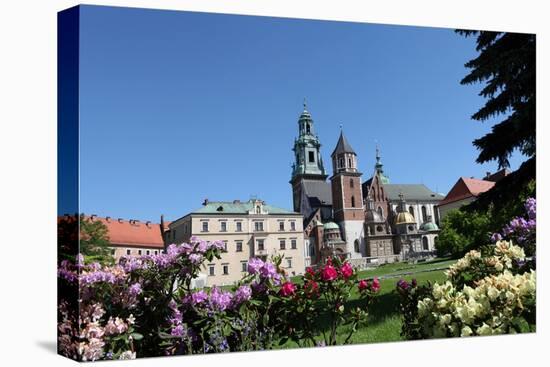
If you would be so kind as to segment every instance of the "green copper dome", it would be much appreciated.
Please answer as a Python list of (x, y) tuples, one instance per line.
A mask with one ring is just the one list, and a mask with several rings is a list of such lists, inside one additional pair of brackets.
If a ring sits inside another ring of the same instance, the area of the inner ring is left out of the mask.
[(438, 226), (435, 223), (431, 222), (425, 222), (427, 223), (423, 223), (420, 228), (423, 231), (435, 231), (439, 230)]
[(328, 230), (335, 229), (340, 230), (340, 228), (336, 223), (332, 222), (328, 222), (324, 224), (323, 228), (324, 230)]

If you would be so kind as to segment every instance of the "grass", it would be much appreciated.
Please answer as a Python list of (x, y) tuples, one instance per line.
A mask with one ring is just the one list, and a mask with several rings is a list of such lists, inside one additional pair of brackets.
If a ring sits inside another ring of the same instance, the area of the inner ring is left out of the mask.
[[(350, 341), (351, 344), (398, 341), (403, 340), (400, 335), (402, 322), (399, 310), (399, 296), (394, 290), (398, 279), (402, 278), (410, 282), (414, 277), (420, 285), (427, 282), (442, 282), (445, 278), (442, 268), (446, 268), (457, 260), (443, 259), (415, 264), (399, 263), (387, 264), (371, 270), (360, 271), (359, 278), (367, 278), (380, 277), (381, 288), (379, 293), (369, 308), (369, 313), (367, 325), (360, 328), (355, 332)], [(341, 327), (338, 331), (338, 344), (342, 344), (349, 331), (349, 327)], [(362, 307), (355, 291), (346, 307)], [(282, 349), (299, 347), (294, 342), (290, 341), (279, 347)]]

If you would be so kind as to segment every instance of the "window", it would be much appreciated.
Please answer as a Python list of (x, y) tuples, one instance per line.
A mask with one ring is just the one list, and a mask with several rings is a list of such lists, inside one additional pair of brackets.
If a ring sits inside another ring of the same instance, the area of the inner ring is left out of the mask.
[(138, 255), (142, 255), (142, 250), (138, 250)]
[(422, 240), (423, 251), (424, 250), (429, 250), (429, 246), (428, 239), (427, 237), (423, 237)]
[(209, 274), (210, 276), (214, 276), (215, 275), (214, 266), (215, 265), (209, 265)]
[(131, 250), (129, 249), (127, 249), (126, 252), (127, 255), (131, 255)]
[(285, 240), (280, 240), (280, 249), (283, 250), (286, 248), (286, 244)]
[(354, 183), (353, 178), (350, 178), (350, 188), (353, 188), (354, 187)]
[(381, 218), (384, 218), (383, 213), (383, 211), (381, 207), (377, 207), (379, 208), (377, 210)]
[(265, 230), (263, 228), (263, 222), (255, 222), (255, 231), (261, 231)]
[(284, 223), (285, 222), (281, 221), (279, 223), (279, 231), (284, 231)]
[(314, 244), (310, 244), (309, 249), (309, 254), (311, 257), (315, 256), (315, 248)]
[(356, 252), (360, 252), (360, 246), (359, 241), (357, 238), (354, 242), (354, 251)]
[(262, 239), (258, 239), (257, 242), (257, 246), (259, 251), (263, 251), (264, 249), (264, 240)]
[(226, 232), (227, 230), (227, 222), (223, 221), (221, 223), (221, 232)]
[(354, 209), (356, 203), (355, 202), (355, 198), (353, 195), (351, 198), (351, 205)]
[(338, 165), (339, 168), (343, 168), (344, 166), (344, 159), (342, 158), (340, 158), (338, 162), (339, 162)]
[(292, 266), (292, 258), (286, 258), (287, 264), (287, 268), (291, 268)]
[(310, 163), (314, 163), (315, 161), (314, 153), (313, 151), (309, 151), (308, 154), (308, 160)]
[(155, 250), (154, 253), (156, 255), (158, 255), (158, 250)]
[(297, 247), (297, 240), (295, 239), (291, 239), (291, 247), (292, 249), (296, 249)]
[(260, 206), (256, 206), (256, 214), (261, 214), (261, 207)]
[(409, 212), (413, 217), (413, 218), (415, 217), (414, 212), (414, 208), (411, 206), (409, 206)]
[(352, 168), (350, 167), (352, 167), (352, 162), (351, 158), (348, 158), (348, 167)]
[(306, 125), (306, 132), (307, 134), (311, 134), (311, 130), (310, 125), (308, 122)]
[(203, 223), (202, 221), (202, 232), (208, 232), (208, 222), (204, 221)]
[(427, 220), (427, 210), (425, 206), (422, 206), (421, 211), (422, 209), (422, 218), (423, 222), (426, 222)]
[(296, 224), (293, 220), (291, 223), (290, 221), (291, 226), (291, 230), (294, 231), (296, 230)]
[(236, 231), (241, 232), (242, 230), (242, 222), (236, 222)]
[(408, 228), (409, 231), (414, 231), (414, 226), (413, 225), (409, 225)]
[(146, 255), (150, 255), (150, 250), (146, 250)]
[(383, 231), (383, 227), (379, 225), (376, 227), (376, 231), (378, 232), (382, 232)]
[(228, 264), (224, 264), (223, 267), (223, 275), (228, 275), (229, 273), (228, 268), (229, 270), (229, 268)]
[(241, 271), (243, 272), (247, 272), (248, 270), (248, 263), (246, 262), (241, 262)]
[(242, 241), (236, 241), (236, 251), (238, 252), (242, 252)]
[(224, 247), (223, 252), (227, 252), (227, 246), (228, 242), (229, 241), (225, 240), (222, 242), (224, 243)]

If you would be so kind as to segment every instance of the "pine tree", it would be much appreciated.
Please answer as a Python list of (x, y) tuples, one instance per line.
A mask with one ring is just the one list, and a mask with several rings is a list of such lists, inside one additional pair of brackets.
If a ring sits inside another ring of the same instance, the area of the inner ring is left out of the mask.
[(479, 55), (464, 65), (471, 70), (461, 81), (462, 85), (478, 83), (485, 83), (479, 95), (487, 99), (485, 105), (473, 115), (472, 119), (483, 122), (494, 117), (503, 116), (503, 120), (494, 125), (491, 132), (473, 141), (474, 145), (480, 152), (476, 162), (481, 163), (497, 160), (500, 169), (509, 167), (509, 159), (513, 152), (517, 150), (529, 158), (517, 170), (497, 183), (494, 188), (481, 196), (474, 206), (481, 208), (510, 198), (510, 194), (523, 188), (535, 178), (536, 138), (536, 97), (535, 93), (536, 73), (536, 36), (532, 34), (509, 33), (485, 31), (457, 30), (456, 32), (464, 36), (477, 36), (477, 50)]

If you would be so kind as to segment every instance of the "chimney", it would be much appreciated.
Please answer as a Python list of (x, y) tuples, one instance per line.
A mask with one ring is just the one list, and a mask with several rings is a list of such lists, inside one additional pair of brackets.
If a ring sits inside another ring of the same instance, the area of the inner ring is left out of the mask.
[(208, 198), (205, 198), (202, 204), (204, 206), (208, 204), (209, 202)]
[(97, 217), (97, 215), (96, 214), (92, 214), (90, 217), (91, 221), (94, 221)]
[(105, 218), (108, 223), (110, 223), (111, 219), (111, 217), (110, 216), (106, 216), (106, 218)]
[(118, 218), (118, 222), (121, 223), (123, 223), (123, 218)]
[(149, 229), (151, 226), (151, 221), (146, 221), (146, 225)]

